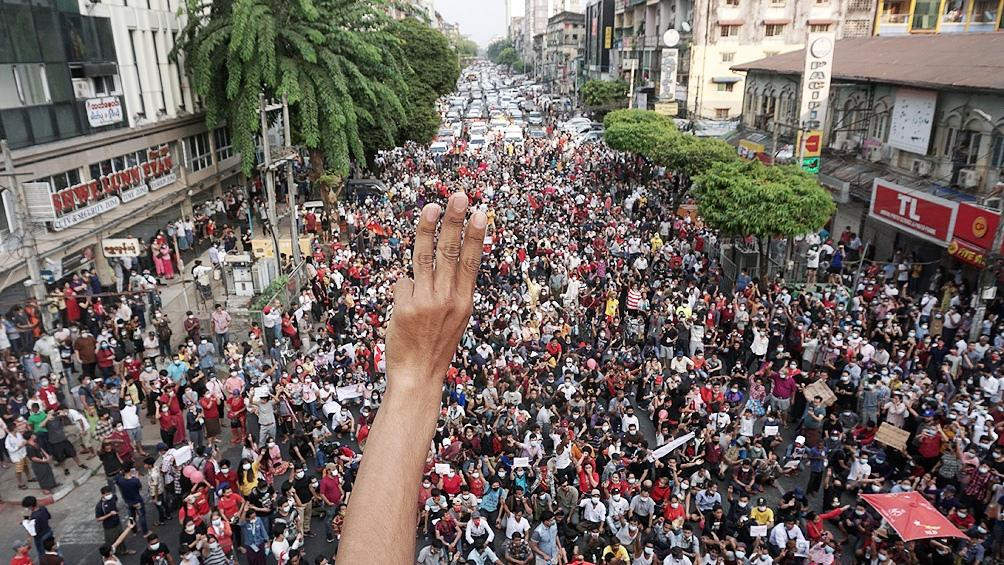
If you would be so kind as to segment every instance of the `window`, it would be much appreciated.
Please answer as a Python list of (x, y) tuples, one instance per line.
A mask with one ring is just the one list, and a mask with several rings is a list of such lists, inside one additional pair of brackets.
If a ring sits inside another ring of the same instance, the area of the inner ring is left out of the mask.
[(190, 170), (194, 172), (206, 168), (212, 164), (212, 157), (208, 134), (206, 133), (200, 133), (185, 139), (185, 146)]
[(991, 0), (974, 0), (972, 15), (972, 23), (985, 23), (994, 24), (997, 20), (998, 3)]
[(214, 137), (216, 148), (216, 154), (217, 162), (221, 162), (233, 156), (234, 154), (231, 137), (228, 127), (221, 127), (214, 130)]
[(160, 101), (158, 110), (162, 111), (166, 111), (166, 103), (163, 80), (161, 74), (161, 60), (159, 50), (159, 33), (156, 31), (152, 31), (152, 46), (155, 62), (155, 74), (157, 78), (159, 97), (159, 101)]
[(146, 117), (147, 111), (142, 93), (145, 89), (143, 88), (142, 73), (136, 51), (136, 30), (129, 30), (128, 34), (132, 58), (136, 69), (136, 76), (138, 97), (140, 104), (140, 113)]
[[(16, 103), (10, 106), (33, 106), (51, 103), (51, 99), (44, 64), (19, 64), (10, 66), (10, 77), (15, 88)], [(3, 106), (7, 107), (7, 101), (3, 101)]]
[(765, 37), (773, 37), (782, 36), (785, 26), (784, 24), (767, 24), (765, 27)]
[(886, 133), (888, 118), (888, 113), (878, 113), (873, 116), (869, 124), (868, 136), (875, 139), (884, 140)]
[(116, 172), (123, 171), (131, 167), (136, 166), (147, 161), (146, 150), (141, 150), (96, 163), (89, 165), (90, 179), (98, 179), (103, 176)]
[(735, 37), (739, 35), (739, 25), (720, 25), (720, 37)]
[(55, 192), (63, 190), (81, 183), (79, 169), (72, 169), (70, 170), (47, 177), (38, 179), (32, 182), (44, 182), (49, 183), (51, 190)]
[(94, 92), (94, 96), (107, 96), (119, 93), (118, 92), (117, 83), (115, 75), (107, 75), (105, 76), (100, 76), (92, 77)]
[(723, 83), (719, 82), (721, 83), (717, 83), (717, 90), (720, 92), (733, 92), (734, 83)]
[(813, 33), (825, 32), (829, 31), (830, 24), (811, 24), (809, 27), (810, 32)]
[(729, 108), (715, 108), (715, 119), (729, 119)]
[(726, 6), (734, 7), (738, 7), (739, 5), (739, 0), (725, 0)]
[(722, 62), (724, 62), (729, 63), (734, 61), (735, 52), (724, 52), (720, 55), (722, 55)]
[(993, 136), (992, 146), (990, 158), (990, 166), (996, 168), (1004, 167), (1004, 134), (1000, 134), (998, 133)]
[(940, 9), (940, 0), (916, 0), (912, 18), (912, 23), (911, 30), (923, 32), (928, 31), (932, 32), (936, 29), (939, 7)]
[(944, 9), (942, 16), (942, 23), (964, 23), (966, 15), (966, 0), (945, 0)]

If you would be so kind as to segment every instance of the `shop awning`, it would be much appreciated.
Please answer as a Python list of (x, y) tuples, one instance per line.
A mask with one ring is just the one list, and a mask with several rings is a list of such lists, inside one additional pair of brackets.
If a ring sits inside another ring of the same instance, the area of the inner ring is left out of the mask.
[(711, 79), (713, 83), (735, 83), (739, 81), (741, 77), (735, 76), (716, 76)]
[(742, 19), (733, 19), (731, 20), (719, 20), (717, 24), (720, 26), (743, 25), (746, 21)]
[(783, 25), (791, 23), (791, 19), (781, 18), (779, 19), (765, 19), (763, 23), (766, 25)]
[(809, 25), (829, 25), (835, 23), (836, 21), (832, 19), (827, 18), (823, 19), (809, 19), (808, 22)]

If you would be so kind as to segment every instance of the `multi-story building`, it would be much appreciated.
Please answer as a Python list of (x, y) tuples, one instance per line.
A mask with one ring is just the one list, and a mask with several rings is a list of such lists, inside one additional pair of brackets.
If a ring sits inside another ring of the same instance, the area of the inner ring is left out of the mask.
[(121, 0), (66, 2), (40, 0), (30, 3), (0, 0), (0, 135), (12, 149), (13, 167), (25, 189), (31, 207), (23, 206), (12, 190), (4, 192), (0, 217), (0, 278), (9, 282), (0, 294), (0, 301), (8, 303), (23, 297), (41, 281), (28, 280), (26, 241), (35, 240), (41, 266), (55, 281), (79, 268), (94, 268), (106, 283), (111, 281), (111, 270), (100, 250), (102, 239), (129, 235), (148, 240), (156, 231), (183, 215), (191, 217), (193, 206), (222, 193), (222, 188), (239, 182), (239, 164), (226, 126), (209, 132), (182, 70), (169, 56), (182, 23), (177, 16), (181, 0), (149, 0), (143, 4)]
[(392, 17), (396, 19), (401, 19), (411, 16), (417, 16), (431, 22), (435, 20), (436, 12), (432, 0), (403, 0), (397, 3), (388, 5), (388, 9)]
[[(1004, 58), (974, 57), (979, 53), (1004, 53), (1004, 33), (986, 33), (854, 38), (836, 42), (827, 115), (823, 121), (823, 149), (819, 182), (831, 189), (840, 204), (833, 228), (838, 232), (849, 226), (874, 248), (877, 260), (886, 261), (895, 249), (912, 249), (926, 261), (940, 261), (946, 251), (963, 262), (978, 263), (985, 257), (996, 224), (987, 219), (998, 218), (1004, 178)], [(793, 139), (797, 124), (804, 49), (732, 67), (746, 75), (742, 135), (759, 134), (760, 144), (779, 129), (779, 138)], [(982, 228), (973, 223), (982, 215), (985, 221)]]
[(575, 93), (578, 83), (579, 66), (584, 54), (585, 36), (585, 14), (576, 12), (566, 11), (553, 16), (548, 20), (544, 58), (544, 80), (551, 88), (552, 92), (567, 95)]
[(585, 13), (586, 26), (583, 69), (585, 76), (589, 79), (607, 80), (611, 78), (611, 54), (613, 42), (614, 4), (616, 0), (589, 0)]
[[(871, 0), (614, 0), (613, 47), (610, 64), (618, 76), (634, 80), (635, 104), (652, 106), (655, 101), (668, 103), (665, 110), (696, 119), (729, 120), (740, 115), (743, 89), (742, 76), (729, 70), (732, 65), (802, 48), (808, 30), (834, 29), (840, 38), (870, 35), (875, 14)], [(676, 31), (676, 45), (665, 46), (664, 35), (671, 29)]]
[(878, 0), (877, 15), (874, 26), (874, 34), (885, 36), (924, 33), (941, 33), (990, 32), (1004, 29), (1004, 4), (999, 0), (919, 0), (915, 2), (908, 0)]

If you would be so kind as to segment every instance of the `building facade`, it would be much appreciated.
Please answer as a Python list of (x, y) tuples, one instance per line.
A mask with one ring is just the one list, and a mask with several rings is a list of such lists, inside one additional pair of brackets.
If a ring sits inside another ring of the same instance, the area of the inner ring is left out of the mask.
[(966, 33), (999, 31), (1004, 29), (1004, 3), (1000, 0), (921, 0), (914, 2), (907, 0), (878, 0), (877, 16), (875, 20), (874, 34), (884, 36), (924, 33)]
[(582, 13), (566, 11), (551, 17), (548, 21), (544, 59), (544, 82), (551, 87), (552, 92), (564, 95), (571, 95), (577, 92), (579, 77), (579, 66), (584, 57), (585, 33), (585, 15)]
[[(925, 260), (938, 261), (946, 252), (969, 264), (985, 254), (994, 229), (981, 229), (978, 238), (972, 232), (972, 214), (998, 217), (1004, 178), (1004, 60), (987, 61), (971, 57), (973, 53), (1004, 53), (1004, 34), (959, 34), (847, 39), (836, 43), (828, 111), (824, 125), (820, 182), (831, 190), (840, 204), (833, 228), (841, 232), (846, 225), (875, 247), (876, 259), (885, 260), (897, 249), (910, 248)], [(735, 71), (746, 72), (742, 135), (776, 127), (791, 139), (795, 134), (788, 125), (797, 121), (804, 50), (736, 66)]]
[(32, 206), (25, 206), (8, 190), (3, 195), (3, 224), (0, 233), (0, 277), (9, 282), (0, 294), (0, 303), (23, 298), (39, 281), (27, 281), (27, 241), (34, 241), (42, 269), (55, 281), (80, 268), (95, 268), (106, 284), (111, 282), (110, 266), (99, 251), (101, 240), (127, 234), (148, 240), (156, 231), (183, 215), (191, 217), (193, 206), (221, 194), (224, 187), (239, 183), (238, 164), (226, 126), (209, 132), (181, 68), (168, 58), (182, 23), (178, 19), (179, 0), (151, 0), (141, 5), (123, 0), (72, 3), (42, 0), (29, 4), (0, 0), (0, 76), (0, 128), (0, 135), (12, 149), (13, 166)]
[(611, 55), (613, 43), (614, 0), (589, 0), (586, 9), (585, 19), (586, 25), (583, 69), (586, 79), (610, 80), (611, 76)]
[[(743, 77), (729, 70), (732, 65), (799, 49), (803, 46), (809, 29), (832, 29), (841, 37), (867, 36), (871, 33), (875, 12), (871, 0), (831, 0), (823, 2), (814, 0), (614, 0), (610, 66), (615, 76), (634, 81), (635, 105), (659, 109), (664, 112), (694, 119), (731, 120), (738, 118), (742, 104)], [(666, 33), (674, 29), (672, 45), (666, 45)]]

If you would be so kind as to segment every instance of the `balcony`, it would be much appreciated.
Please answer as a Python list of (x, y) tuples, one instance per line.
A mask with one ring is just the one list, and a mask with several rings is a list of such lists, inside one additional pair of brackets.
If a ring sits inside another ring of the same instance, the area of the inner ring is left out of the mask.
[(652, 34), (644, 36), (644, 45), (646, 49), (653, 49), (657, 48), (659, 43), (659, 39), (658, 35)]
[(624, 36), (621, 41), (621, 50), (630, 50), (634, 48), (635, 42), (635, 37), (631, 36)]
[(614, 7), (615, 13), (620, 13), (624, 12), (628, 4), (628, 0), (615, 0)]

